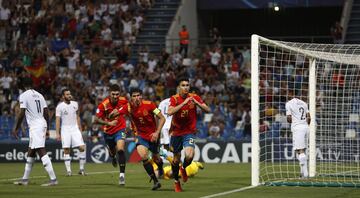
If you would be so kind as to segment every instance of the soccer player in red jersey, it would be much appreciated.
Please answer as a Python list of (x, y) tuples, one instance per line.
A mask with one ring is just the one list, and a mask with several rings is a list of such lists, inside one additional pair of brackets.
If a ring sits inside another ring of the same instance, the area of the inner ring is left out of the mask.
[[(142, 99), (142, 91), (138, 88), (130, 90), (130, 95), (131, 99), (129, 104), (127, 106), (120, 108), (118, 113), (114, 112), (114, 115), (121, 114), (127, 114), (131, 119), (133, 129), (136, 133), (136, 139), (137, 151), (143, 161), (143, 165), (147, 173), (153, 181), (154, 183), (152, 190), (156, 190), (161, 187), (161, 185), (158, 180), (156, 176), (151, 162), (148, 158), (149, 149), (152, 153), (152, 159), (158, 166), (159, 170), (163, 170), (163, 163), (160, 157), (159, 152), (159, 135), (163, 126), (165, 122), (165, 118), (157, 107), (153, 102)], [(157, 117), (158, 121), (155, 119)]]
[[(128, 103), (125, 97), (120, 97), (120, 87), (116, 84), (112, 84), (109, 88), (110, 95), (101, 102), (98, 106), (96, 111), (96, 115), (95, 122), (103, 125), (104, 137), (105, 142), (109, 150), (110, 156), (113, 158), (112, 163), (115, 168), (118, 162), (119, 166), (120, 172), (119, 179), (119, 185), (125, 185), (125, 169), (126, 161), (124, 148), (125, 146), (126, 130), (126, 121), (123, 115), (110, 116), (113, 111), (116, 111)], [(116, 153), (117, 155), (117, 162), (116, 159)]]
[[(181, 192), (182, 190), (179, 179), (178, 173), (180, 168), (183, 182), (186, 182), (188, 178), (186, 174), (185, 168), (190, 165), (193, 159), (194, 155), (194, 150), (195, 146), (194, 141), (196, 130), (196, 117), (197, 107), (199, 107), (206, 112), (210, 112), (210, 108), (204, 103), (200, 96), (189, 92), (190, 88), (189, 79), (185, 78), (181, 78), (178, 82), (178, 94), (171, 96), (170, 101), (168, 112), (169, 115), (173, 115), (170, 131), (171, 134), (170, 147), (174, 154), (174, 158), (172, 164), (172, 171), (174, 176), (175, 182), (175, 192)], [(181, 151), (184, 147), (185, 151), (185, 157), (183, 162), (181, 168), (179, 166), (181, 158)]]

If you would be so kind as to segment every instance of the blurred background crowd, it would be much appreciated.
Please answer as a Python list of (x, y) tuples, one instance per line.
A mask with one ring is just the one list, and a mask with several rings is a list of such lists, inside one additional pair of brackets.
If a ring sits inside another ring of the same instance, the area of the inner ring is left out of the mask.
[[(146, 19), (146, 12), (152, 5), (151, 0), (114, 0), (102, 1), (60, 0), (44, 1), (38, 0), (28, 1), (2, 1), (0, 12), (1, 19), (0, 36), (1, 43), (0, 50), (0, 98), (1, 118), (0, 138), (10, 138), (9, 133), (14, 123), (15, 114), (18, 110), (17, 101), (19, 95), (23, 90), (18, 86), (24, 76), (31, 76), (35, 83), (35, 88), (45, 95), (50, 110), (53, 130), (55, 119), (54, 114), (55, 108), (60, 100), (60, 93), (63, 88), (70, 88), (76, 101), (80, 104), (80, 108), (83, 132), (91, 139), (96, 139), (101, 134), (98, 126), (92, 124), (97, 105), (108, 95), (108, 85), (114, 83), (119, 84), (122, 89), (122, 95), (126, 96), (127, 92), (134, 87), (138, 87), (143, 90), (144, 97), (157, 103), (175, 93), (177, 76), (189, 76), (193, 88), (205, 101), (211, 107), (212, 113), (207, 115), (200, 114), (198, 122), (198, 137), (213, 139), (231, 138), (236, 139), (249, 138), (250, 131), (244, 132), (244, 126), (250, 123), (250, 98), (250, 50), (245, 47), (221, 47), (220, 33), (216, 32), (216, 41), (209, 39), (209, 44), (192, 51), (187, 56), (176, 48), (171, 53), (164, 50), (159, 54), (153, 54), (148, 51), (147, 46), (142, 46), (138, 51), (137, 59), (131, 59), (130, 47), (136, 41), (136, 37)], [(26, 138), (27, 132), (26, 122), (20, 132)]]

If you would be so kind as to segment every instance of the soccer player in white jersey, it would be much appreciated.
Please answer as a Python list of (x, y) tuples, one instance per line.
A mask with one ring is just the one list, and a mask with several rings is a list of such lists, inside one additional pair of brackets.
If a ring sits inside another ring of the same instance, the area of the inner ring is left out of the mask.
[(71, 166), (70, 147), (75, 148), (79, 147), (79, 163), (80, 169), (78, 174), (85, 175), (84, 166), (86, 162), (85, 144), (84, 143), (81, 132), (80, 115), (79, 117), (78, 102), (72, 101), (72, 97), (71, 93), (69, 89), (62, 89), (62, 97), (63, 101), (58, 104), (56, 108), (56, 138), (58, 141), (62, 140), (62, 147), (64, 150), (64, 160), (67, 173), (67, 177), (72, 175)]
[(164, 116), (166, 120), (164, 125), (161, 131), (161, 133), (160, 144), (163, 145), (166, 150), (169, 150), (169, 145), (170, 141), (169, 132), (171, 124), (172, 116), (168, 115), (167, 112), (168, 109), (170, 104), (170, 98), (165, 98), (167, 99), (162, 100), (159, 105), (159, 109)]
[[(307, 178), (308, 176), (307, 156), (305, 152), (307, 146), (309, 129), (309, 125), (311, 120), (309, 112), (307, 103), (295, 97), (290, 96), (292, 99), (286, 103), (286, 109), (287, 121), (291, 124), (291, 128), (293, 140), (293, 148), (296, 152), (296, 156), (299, 161), (301, 173), (301, 178)], [(293, 93), (289, 94), (293, 96)]]
[(31, 78), (25, 78), (22, 83), (26, 91), (19, 96), (20, 108), (21, 109), (17, 117), (14, 129), (13, 128), (12, 135), (18, 139), (17, 133), (20, 126), (25, 115), (29, 129), (29, 135), (30, 139), (24, 174), (21, 180), (13, 183), (19, 185), (28, 185), (29, 180), (29, 176), (31, 172), (35, 159), (37, 153), (42, 161), (43, 165), (49, 176), (51, 180), (47, 183), (41, 185), (44, 186), (53, 186), (58, 184), (53, 168), (51, 161), (46, 151), (45, 146), (45, 139), (49, 136), (49, 132), (48, 128), (49, 124), (49, 117), (47, 105), (43, 95), (31, 88), (32, 86), (32, 82)]

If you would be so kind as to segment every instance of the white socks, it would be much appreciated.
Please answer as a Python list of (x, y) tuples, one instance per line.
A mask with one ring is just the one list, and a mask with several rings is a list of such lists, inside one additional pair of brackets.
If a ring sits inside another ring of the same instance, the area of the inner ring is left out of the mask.
[(307, 160), (307, 155), (306, 157), (305, 153), (300, 153), (302, 154), (299, 154), (298, 158), (301, 170), (302, 176), (304, 177), (308, 177), (308, 173)]
[(86, 152), (84, 151), (82, 152), (80, 152), (79, 157), (79, 162), (80, 170), (84, 170), (84, 166), (86, 162)]
[(27, 180), (28, 179), (32, 169), (33, 163), (34, 165), (35, 158), (31, 157), (27, 157), (25, 168), (24, 174), (22, 179), (25, 180)]
[(51, 161), (48, 155), (47, 154), (45, 155), (41, 158), (41, 160), (45, 169), (48, 173), (49, 176), (51, 180), (55, 180), (56, 178), (53, 168)]
[(125, 179), (125, 173), (121, 173), (120, 172), (119, 177), (124, 177)]
[(66, 169), (67, 172), (71, 172), (71, 159), (70, 154), (64, 154), (64, 161)]

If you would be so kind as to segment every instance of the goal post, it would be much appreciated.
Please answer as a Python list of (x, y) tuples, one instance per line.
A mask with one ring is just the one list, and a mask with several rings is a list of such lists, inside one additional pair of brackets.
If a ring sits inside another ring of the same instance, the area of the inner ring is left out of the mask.
[[(272, 40), (256, 35), (252, 35), (251, 42), (251, 77), (252, 87), (251, 91), (252, 143), (252, 185), (270, 185), (341, 186), (360, 187), (360, 104), (360, 45), (319, 44), (288, 42)], [(290, 92), (308, 104), (311, 118), (308, 146), (306, 150), (308, 160), (309, 178), (300, 178), (300, 170), (299, 163), (292, 148), (292, 135), (290, 127), (286, 120), (285, 107)]]

